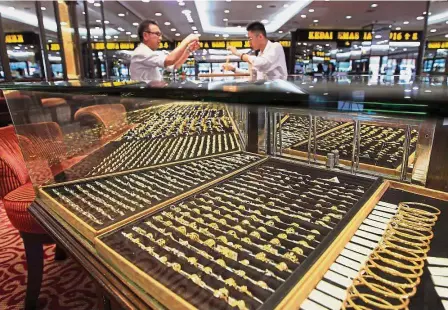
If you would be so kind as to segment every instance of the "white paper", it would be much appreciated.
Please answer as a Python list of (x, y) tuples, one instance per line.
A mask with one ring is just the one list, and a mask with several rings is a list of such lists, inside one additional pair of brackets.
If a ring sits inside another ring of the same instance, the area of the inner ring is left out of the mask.
[(344, 287), (347, 288), (352, 285), (352, 280), (349, 278), (345, 276), (339, 274), (331, 270), (328, 270), (324, 276), (325, 279), (327, 279)]
[(365, 263), (368, 257), (368, 256), (357, 253), (348, 249), (343, 249), (340, 255), (341, 255), (356, 261), (360, 263)]
[(300, 307), (301, 309), (306, 310), (326, 310), (328, 309), (316, 303), (315, 302), (308, 299), (306, 299), (302, 304)]
[(316, 288), (321, 291), (326, 293), (333, 297), (334, 297), (342, 301), (345, 300), (347, 293), (346, 295), (346, 290), (340, 288), (323, 280), (319, 282)]
[(446, 267), (433, 267), (429, 266), (428, 268), (430, 272), (431, 275), (436, 276), (448, 276), (448, 268)]
[(363, 222), (363, 223), (380, 229), (383, 230), (383, 234), (387, 226), (386, 224), (382, 223), (366, 218)]
[(448, 298), (448, 288), (436, 287), (435, 288), (435, 289), (438, 295), (442, 298)]
[(368, 248), (355, 244), (349, 242), (345, 247), (346, 248), (361, 254), (363, 254), (367, 256), (371, 254), (372, 252), (372, 250)]
[(437, 286), (448, 287), (448, 277), (438, 276), (433, 276), (431, 277), (435, 286)]
[(448, 300), (442, 300), (442, 304), (445, 309), (448, 310)]
[(393, 217), (393, 214), (388, 213), (377, 210), (373, 210), (371, 214), (385, 218), (389, 220)]
[(354, 270), (344, 266), (337, 263), (333, 263), (330, 267), (330, 270), (332, 270), (340, 274), (350, 278), (353, 279), (357, 276), (357, 271)]
[(316, 301), (326, 307), (332, 310), (340, 310), (341, 306), (342, 306), (342, 302), (330, 296), (315, 289), (315, 290), (312, 291), (308, 297), (311, 300)]
[(371, 214), (367, 217), (367, 218), (371, 220), (372, 220), (382, 223), (387, 224), (389, 221), (390, 220), (382, 217), (381, 217)]
[(378, 204), (379, 205), (386, 207), (392, 208), (393, 209), (397, 209), (398, 207), (398, 205), (393, 204), (382, 201), (379, 201)]
[(397, 213), (397, 209), (394, 209), (378, 205), (374, 207), (374, 210), (377, 210), (393, 214), (396, 214)]
[(365, 239), (366, 239), (376, 242), (374, 243), (378, 243), (381, 240), (382, 236), (377, 235), (362, 231), (363, 230), (359, 230), (354, 234)]
[(375, 227), (364, 224), (362, 224), (359, 228), (359, 230), (361, 230), (372, 233), (379, 236), (383, 236), (383, 235), (385, 231), (383, 229), (375, 228)]
[(336, 262), (344, 266), (352, 269), (358, 272), (361, 268), (362, 264), (353, 260), (347, 258), (343, 256), (339, 256), (336, 260)]
[(438, 257), (428, 257), (427, 260), (429, 265), (446, 266), (448, 267), (448, 258)]

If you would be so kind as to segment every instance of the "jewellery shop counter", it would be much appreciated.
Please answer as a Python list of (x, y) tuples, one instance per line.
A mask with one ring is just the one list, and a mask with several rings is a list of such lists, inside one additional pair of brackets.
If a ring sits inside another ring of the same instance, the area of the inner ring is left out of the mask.
[[(342, 161), (364, 154), (365, 165), (381, 165), (396, 171), (404, 154), (419, 153), (419, 127), (394, 132), (393, 127), (369, 128), (369, 124), (350, 123), (344, 116), (325, 123), (315, 116), (310, 118), (317, 131), (299, 130), (308, 118), (299, 119), (292, 110), (279, 116), (267, 109), (257, 115), (252, 107), (212, 102), (158, 98), (117, 98), (101, 95), (47, 93), (47, 97), (64, 99), (65, 103), (54, 109), (41, 106), (45, 93), (21, 90), (19, 97), (15, 91), (6, 92), (23, 156), (37, 194), (36, 202), (29, 209), (43, 227), (72, 254), (122, 308), (189, 309), (445, 309), (448, 296), (448, 248), (445, 241), (447, 222), (448, 194), (404, 182), (393, 181), (382, 175), (362, 171)], [(328, 168), (310, 160), (309, 147), (301, 148), (303, 141), (324, 153), (339, 148), (342, 166)], [(346, 147), (350, 135), (361, 137), (358, 151)], [(395, 141), (390, 146), (382, 147), (374, 141), (377, 136)], [(25, 96), (30, 103), (26, 109), (14, 106)], [(302, 159), (293, 151), (308, 152)], [(407, 141), (404, 150), (395, 144)], [(344, 130), (333, 136), (328, 130)], [(271, 127), (272, 116), (280, 120)], [(324, 142), (314, 138), (324, 133)]]

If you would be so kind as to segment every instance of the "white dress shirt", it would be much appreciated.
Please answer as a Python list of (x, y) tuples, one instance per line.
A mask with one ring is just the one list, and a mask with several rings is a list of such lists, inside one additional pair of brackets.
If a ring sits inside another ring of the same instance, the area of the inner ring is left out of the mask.
[(140, 43), (138, 47), (134, 51), (132, 54), (130, 68), (130, 75), (132, 80), (141, 81), (151, 81), (155, 80), (159, 81), (163, 79), (159, 68), (164, 68), (164, 63), (167, 56), (161, 52), (154, 51), (144, 44)]
[(257, 74), (257, 80), (264, 80), (283, 79), (287, 79), (287, 72), (286, 61), (284, 52), (283, 48), (280, 43), (268, 41), (268, 42), (263, 52), (260, 51), (259, 56), (249, 56), (250, 62), (251, 60), (253, 70), (255, 70)]

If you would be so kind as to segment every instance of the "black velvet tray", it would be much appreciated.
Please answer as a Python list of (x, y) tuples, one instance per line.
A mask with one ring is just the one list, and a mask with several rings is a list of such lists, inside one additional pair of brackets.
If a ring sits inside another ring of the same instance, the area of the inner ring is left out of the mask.
[[(381, 136), (381, 130), (389, 128), (387, 127), (379, 126), (368, 124), (361, 124), (361, 132), (365, 127), (370, 129), (365, 133), (361, 133), (360, 159), (360, 163), (394, 169), (396, 169), (402, 164), (403, 142), (398, 142), (399, 138), (404, 139), (405, 134), (403, 129), (395, 129), (391, 132), (399, 131), (398, 135), (386, 143), (384, 140), (388, 135)], [(316, 150), (317, 154), (325, 156), (330, 152), (334, 150), (339, 150), (340, 159), (351, 160), (352, 154), (352, 144), (355, 125), (351, 124), (345, 127), (340, 128), (330, 133), (325, 134), (317, 139), (317, 146)], [(416, 143), (418, 132), (414, 129), (411, 133), (411, 141), (409, 155), (416, 151)], [(307, 142), (291, 148), (301, 151), (307, 152), (308, 148)], [(366, 137), (370, 132), (378, 129), (380, 132), (372, 136)], [(398, 151), (398, 156), (392, 159), (391, 154)], [(388, 147), (391, 148), (383, 154), (379, 153)], [(337, 140), (344, 137), (342, 142)], [(377, 141), (383, 141), (376, 145)], [(371, 138), (371, 142), (367, 141)], [(312, 142), (312, 148), (314, 143)]]
[[(95, 178), (91, 180), (83, 180), (67, 184), (47, 186), (40, 190), (59, 203), (61, 207), (76, 215), (80, 220), (94, 229), (99, 230), (121, 221), (133, 215), (165, 202), (219, 178), (250, 165), (262, 159), (260, 155), (245, 153), (237, 153), (199, 160), (139, 171)], [(100, 208), (113, 214), (102, 201), (94, 201), (95, 197), (101, 199), (124, 214), (114, 216), (112, 220), (92, 207)], [(83, 211), (87, 211), (103, 224), (101, 224), (81, 213), (57, 196), (54, 190), (60, 192), (63, 196), (79, 206)], [(229, 162), (233, 166), (226, 170), (222, 169), (216, 169), (215, 164), (223, 165)], [(193, 167), (194, 169), (189, 169), (187, 175), (175, 174), (171, 171), (181, 171), (186, 167)], [(148, 195), (156, 195), (151, 186), (164, 195), (157, 198)], [(148, 180), (158, 185), (152, 185), (141, 180), (146, 176), (151, 176)], [(77, 188), (77, 186), (94, 196), (89, 196)], [(135, 193), (147, 200), (136, 199)], [(127, 207), (133, 207), (134, 211), (128, 209), (118, 203), (122, 203)], [(239, 160), (241, 163), (234, 163), (229, 160)], [(112, 191), (105, 190), (101, 185), (106, 186)], [(104, 193), (116, 200), (115, 201), (102, 194)], [(209, 166), (208, 170), (202, 170), (204, 166)], [(204, 172), (212, 170), (214, 175)], [(93, 205), (86, 205), (81, 199)], [(173, 182), (169, 179), (173, 179), (180, 183)], [(73, 195), (68, 190), (74, 191)], [(134, 183), (135, 180), (141, 184)]]
[[(427, 256), (434, 257), (439, 257), (448, 258), (448, 244), (447, 240), (448, 232), (448, 202), (415, 194), (409, 192), (396, 189), (388, 189), (381, 200), (387, 202), (395, 204), (407, 201), (417, 202), (429, 204), (438, 208), (441, 210), (438, 220), (433, 228), (434, 238), (431, 240), (430, 249)], [(444, 308), (439, 297), (434, 288), (434, 284), (429, 273), (426, 262), (424, 269), (424, 272), (421, 278), (421, 282), (418, 286), (416, 295), (411, 298), (409, 309), (414, 310), (430, 309), (431, 310), (443, 310)]]
[[(354, 189), (362, 185), (365, 190), (353, 204), (347, 210), (342, 219), (331, 220), (331, 229), (320, 226), (314, 223), (297, 220), (301, 227), (305, 227), (307, 230), (316, 229), (321, 233), (314, 242), (309, 242), (315, 249), (308, 249), (304, 251), (305, 258), (301, 257), (299, 265), (292, 265), (292, 274), (287, 274), (283, 271), (276, 274), (285, 279), (285, 282), (272, 281), (276, 279), (261, 278), (275, 288), (275, 292), (267, 295), (260, 292), (255, 294), (262, 300), (262, 304), (248, 301), (245, 297), (232, 290), (231, 291), (236, 297), (246, 299), (246, 305), (251, 309), (273, 309), (298, 282), (315, 262), (337, 237), (342, 230), (375, 191), (381, 183), (381, 178), (370, 178), (350, 175), (345, 173), (330, 171), (296, 164), (289, 161), (272, 159), (257, 165), (232, 177), (222, 181), (195, 194), (185, 198), (175, 204), (168, 205), (153, 213), (103, 235), (99, 237), (99, 242), (112, 250), (112, 256), (118, 255), (125, 259), (133, 268), (137, 268), (156, 280), (194, 306), (203, 309), (228, 309), (228, 304), (214, 297), (208, 292), (161, 263), (127, 239), (121, 234), (133, 232), (132, 227), (147, 227), (146, 221), (153, 223), (157, 221), (157, 217), (177, 207), (184, 207), (193, 201), (197, 201), (206, 194), (227, 186), (231, 181), (244, 179), (250, 172), (257, 171), (261, 167), (272, 167), (290, 172), (295, 171), (307, 176), (305, 184), (310, 180), (325, 179), (331, 185), (330, 179), (337, 177), (339, 184), (346, 184), (350, 188)], [(297, 193), (304, 193), (304, 184), (294, 182), (295, 187), (290, 187)], [(318, 207), (313, 207), (311, 202), (302, 204), (313, 211)], [(155, 251), (162, 255), (167, 255), (161, 247)], [(166, 230), (176, 234), (176, 230), (169, 226)], [(282, 184), (291, 184), (292, 180), (284, 179)], [(268, 267), (260, 263), (257, 267), (263, 270)], [(151, 287), (144, 287), (151, 296)], [(282, 197), (282, 193), (277, 190), (275, 195)], [(229, 225), (234, 226), (237, 222), (231, 220)], [(221, 255), (221, 259), (227, 259), (228, 264), (233, 262)], [(274, 173), (267, 173), (266, 177), (271, 177)], [(259, 180), (265, 180), (265, 176), (261, 175)], [(329, 205), (340, 205), (333, 201)], [(263, 209), (265, 215), (271, 212)], [(250, 275), (250, 267), (245, 272)], [(228, 238), (230, 242), (235, 242), (232, 238)], [(313, 203), (318, 202), (317, 197)], [(248, 214), (243, 212), (248, 219)], [(134, 234), (134, 238), (140, 236)], [(221, 215), (230, 213), (223, 212)], [(250, 287), (255, 291), (257, 288)], [(275, 225), (283, 225), (279, 223)]]

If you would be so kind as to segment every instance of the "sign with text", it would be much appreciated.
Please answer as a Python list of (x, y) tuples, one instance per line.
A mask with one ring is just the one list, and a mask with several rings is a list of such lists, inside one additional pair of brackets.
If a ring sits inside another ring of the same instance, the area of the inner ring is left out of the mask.
[(30, 32), (25, 32), (23, 33), (6, 33), (5, 36), (5, 43), (8, 44), (19, 44), (30, 45), (39, 44), (39, 37), (36, 33)]
[[(135, 49), (137, 44), (134, 42), (107, 42), (107, 50), (133, 50)], [(104, 42), (94, 42), (96, 43), (91, 43), (92, 49), (95, 50), (104, 50), (105, 46)]]
[[(371, 41), (374, 35), (371, 31), (355, 30), (296, 30), (297, 41), (331, 41), (342, 42), (365, 41)], [(421, 37), (421, 31), (391, 31), (388, 38), (390, 41), (401, 42), (418, 42)], [(343, 44), (347, 46), (350, 46), (350, 44)]]
[(435, 41), (430, 41), (428, 42), (427, 43), (427, 48), (430, 49), (448, 49), (448, 41), (444, 41), (438, 42), (440, 41), (434, 42)]

